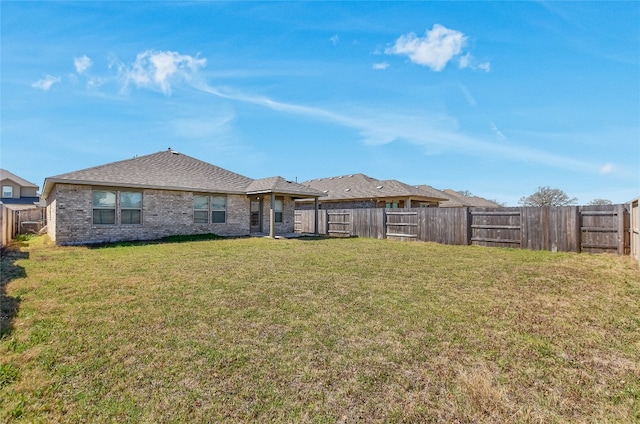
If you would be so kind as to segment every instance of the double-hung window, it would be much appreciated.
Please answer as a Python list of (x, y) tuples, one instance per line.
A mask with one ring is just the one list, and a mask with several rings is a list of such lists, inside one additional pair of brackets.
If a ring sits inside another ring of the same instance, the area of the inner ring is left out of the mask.
[(93, 218), (93, 225), (115, 225), (116, 221), (116, 191), (97, 190), (92, 192)]
[(226, 223), (226, 196), (211, 196), (212, 223)]
[(5, 185), (7, 186), (2, 186), (2, 197), (5, 198), (9, 198), (13, 197), (13, 186)]
[(275, 200), (274, 206), (275, 216), (275, 222), (280, 223), (284, 222), (283, 221), (283, 208), (284, 198), (280, 197), (276, 197)]
[(142, 208), (142, 192), (120, 192), (121, 224), (132, 225), (137, 224), (141, 224)]
[(193, 196), (194, 206), (194, 223), (208, 224), (209, 208), (209, 196), (195, 195)]

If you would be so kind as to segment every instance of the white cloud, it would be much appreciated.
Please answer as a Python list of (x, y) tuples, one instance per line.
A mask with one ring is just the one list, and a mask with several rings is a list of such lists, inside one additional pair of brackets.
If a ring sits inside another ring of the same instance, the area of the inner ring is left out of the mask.
[(189, 81), (197, 74), (198, 70), (206, 65), (206, 59), (183, 55), (169, 51), (159, 52), (148, 50), (137, 55), (135, 61), (130, 68), (120, 64), (111, 66), (117, 66), (118, 70), (122, 74), (124, 88), (128, 87), (129, 83), (133, 83), (138, 87), (144, 87), (158, 90), (167, 95), (171, 95), (171, 82), (183, 80)]
[(475, 107), (477, 106), (477, 102), (475, 98), (469, 89), (464, 85), (460, 83), (459, 82), (459, 86), (466, 99), (468, 104), (471, 106)]
[(280, 102), (263, 96), (255, 96), (212, 87), (205, 83), (200, 83), (195, 87), (205, 92), (226, 99), (263, 106), (276, 111), (298, 115), (333, 123), (356, 130), (360, 135), (363, 143), (369, 145), (381, 145), (391, 143), (397, 140), (403, 140), (423, 148), (425, 152), (439, 149), (460, 152), (466, 155), (484, 157), (496, 157), (519, 161), (530, 161), (555, 167), (585, 172), (592, 172), (597, 168), (590, 163), (579, 160), (513, 144), (509, 145), (471, 137), (459, 131), (457, 120), (449, 115), (424, 115), (412, 113), (392, 113), (388, 111), (372, 110), (362, 110), (356, 113), (344, 114), (330, 110), (298, 104)]
[(468, 68), (475, 70), (482, 70), (486, 72), (490, 72), (490, 62), (478, 63), (470, 52), (464, 54), (464, 49), (467, 43), (467, 36), (459, 31), (449, 29), (439, 24), (434, 24), (432, 29), (426, 31), (424, 37), (419, 37), (413, 32), (399, 37), (395, 42), (393, 46), (385, 49), (386, 54), (406, 55), (413, 63), (428, 67), (432, 70), (438, 72), (443, 70), (450, 61), (458, 57), (458, 64), (461, 69)]
[(92, 63), (91, 59), (85, 55), (79, 58), (74, 58), (74, 65), (77, 73), (81, 75), (83, 74), (91, 67)]
[(610, 174), (614, 172), (615, 170), (615, 169), (614, 165), (610, 163), (607, 163), (600, 168), (600, 173), (603, 174)]
[(386, 69), (390, 66), (388, 62), (381, 62), (379, 63), (374, 63), (371, 67), (375, 70), (382, 70)]
[(491, 68), (490, 63), (488, 62), (484, 62), (477, 65), (477, 68), (485, 71), (486, 72), (490, 72)]
[(336, 33), (336, 35), (333, 35), (329, 40), (333, 43), (334, 47), (339, 41), (339, 37)]
[(53, 84), (58, 83), (61, 81), (61, 77), (55, 77), (47, 74), (45, 78), (34, 82), (31, 86), (34, 88), (40, 89), (46, 91), (47, 91), (51, 88)]
[(496, 134), (498, 138), (502, 140), (506, 140), (507, 138), (504, 134), (497, 126), (493, 121), (490, 121), (489, 123), (492, 131)]
[(418, 37), (413, 32), (399, 37), (393, 46), (385, 49), (385, 53), (390, 54), (407, 55), (413, 63), (429, 67), (434, 71), (442, 71), (448, 62), (461, 53), (467, 38), (462, 32), (449, 29), (439, 24), (434, 24), (432, 30), (427, 30), (424, 37)]
[(473, 55), (468, 51), (466, 54), (459, 57), (458, 62), (460, 69), (469, 68), (475, 70), (479, 69), (489, 73), (490, 70), (490, 63), (488, 62), (481, 63), (477, 63), (477, 61)]

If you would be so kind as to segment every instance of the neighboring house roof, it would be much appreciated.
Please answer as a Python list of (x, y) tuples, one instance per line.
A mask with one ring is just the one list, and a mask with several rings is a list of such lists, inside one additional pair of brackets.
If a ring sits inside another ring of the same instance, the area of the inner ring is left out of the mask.
[[(235, 194), (248, 194), (247, 189), (257, 181), (252, 179), (169, 149), (169, 150), (94, 167), (46, 178), (42, 197), (46, 198), (55, 184), (59, 183), (140, 188), (150, 188), (170, 190), (226, 193)], [(323, 194), (310, 190), (306, 190), (305, 197), (315, 197)], [(286, 181), (279, 176), (260, 181), (275, 180), (272, 186), (281, 180)]]
[(16, 183), (18, 185), (22, 187), (38, 188), (40, 187), (10, 172), (4, 169), (0, 169), (0, 180), (9, 179)]
[(292, 197), (308, 197), (311, 193), (315, 196), (325, 196), (325, 194), (309, 187), (298, 183), (286, 180), (282, 177), (276, 176), (252, 181), (246, 189), (246, 193), (251, 195), (255, 194), (272, 193), (286, 194)]
[(442, 192), (449, 197), (449, 200), (441, 203), (439, 207), (500, 207), (500, 205), (496, 203), (480, 197), (476, 196), (465, 196), (456, 191), (451, 189), (447, 189)]
[(410, 197), (415, 200), (432, 201), (447, 200), (446, 196), (434, 189), (427, 190), (406, 184), (396, 180), (378, 180), (363, 174), (353, 174), (349, 175), (309, 180), (302, 183), (304, 185), (327, 194), (327, 198), (322, 201), (338, 201), (372, 199), (381, 199), (399, 197)]

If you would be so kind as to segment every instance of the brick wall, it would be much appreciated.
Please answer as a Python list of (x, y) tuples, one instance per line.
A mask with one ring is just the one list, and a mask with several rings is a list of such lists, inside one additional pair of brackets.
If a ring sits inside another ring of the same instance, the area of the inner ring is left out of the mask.
[[(82, 185), (56, 184), (49, 197), (47, 211), (49, 237), (59, 245), (110, 242), (136, 240), (154, 240), (173, 235), (184, 235), (212, 233), (224, 236), (239, 236), (248, 235), (250, 231), (250, 210), (249, 197), (245, 195), (227, 195), (227, 209), (226, 224), (194, 224), (193, 219), (193, 192), (147, 189), (143, 190), (142, 225), (92, 225), (92, 187)], [(276, 233), (292, 233), (294, 229), (294, 204), (291, 198), (285, 197), (284, 206), (283, 223), (276, 223)], [(263, 221), (267, 234), (269, 229), (269, 205), (268, 200), (264, 208), (267, 217)], [(119, 209), (117, 209), (116, 223), (120, 223)]]

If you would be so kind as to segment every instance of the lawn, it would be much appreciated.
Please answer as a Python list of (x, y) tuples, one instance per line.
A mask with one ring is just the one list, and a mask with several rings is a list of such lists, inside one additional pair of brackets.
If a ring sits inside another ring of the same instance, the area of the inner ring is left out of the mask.
[(320, 239), (278, 240), (251, 238), (88, 247), (54, 247), (44, 238), (33, 238), (2, 258), (3, 325), (0, 343), (0, 421), (19, 422), (289, 422), (332, 423), (379, 422), (640, 422), (640, 269), (629, 257), (541, 252), (363, 239)]

